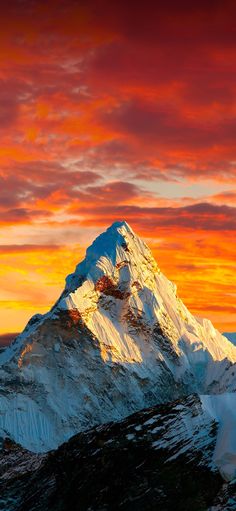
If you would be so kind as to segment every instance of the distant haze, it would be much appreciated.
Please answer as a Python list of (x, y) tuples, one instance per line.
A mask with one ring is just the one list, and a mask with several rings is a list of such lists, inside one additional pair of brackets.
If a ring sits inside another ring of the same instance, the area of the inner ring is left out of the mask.
[(10, 344), (14, 338), (19, 334), (17, 333), (8, 333), (4, 334), (1, 334), (0, 337), (0, 347), (2, 346), (6, 346)]

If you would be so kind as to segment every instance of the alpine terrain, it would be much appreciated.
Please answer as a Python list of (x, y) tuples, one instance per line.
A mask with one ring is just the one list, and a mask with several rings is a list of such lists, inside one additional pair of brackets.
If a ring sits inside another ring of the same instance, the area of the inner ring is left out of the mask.
[[(0, 435), (3, 447), (0, 465), (9, 499), (7, 509), (19, 509), (9, 504), (18, 495), (20, 505), (19, 472), (23, 482), (27, 480), (32, 491), (37, 491), (37, 477), (46, 478), (50, 496), (59, 483), (50, 486), (50, 467), (60, 462), (62, 454), (68, 460), (63, 477), (78, 458), (80, 465), (74, 475), (80, 480), (84, 459), (93, 455), (88, 443), (102, 434), (101, 444), (94, 451), (99, 458), (97, 467), (107, 477), (100, 465), (107, 454), (106, 443), (118, 449), (143, 449), (145, 444), (152, 455), (147, 463), (156, 464), (156, 475), (153, 480), (154, 488), (160, 478), (161, 460), (172, 464), (174, 476), (183, 464), (190, 463), (201, 476), (202, 489), (205, 471), (213, 486), (204, 493), (204, 505), (212, 499), (211, 491), (220, 491), (222, 480), (231, 481), (236, 475), (236, 438), (234, 434), (236, 423), (236, 347), (216, 330), (209, 320), (193, 317), (178, 297), (175, 286), (161, 272), (148, 247), (132, 230), (126, 222), (116, 222), (97, 238), (87, 250), (85, 258), (67, 278), (65, 288), (57, 302), (47, 314), (33, 316), (23, 332), (0, 355)], [(44, 454), (56, 448), (78, 432), (82, 432), (52, 454)], [(16, 475), (15, 458), (17, 452), (23, 461)], [(167, 491), (164, 480), (158, 499), (164, 498)], [(42, 509), (31, 504), (21, 509)], [(96, 502), (87, 509), (101, 509)], [(10, 479), (17, 480), (9, 491)], [(66, 491), (63, 482), (59, 484), (61, 491)], [(28, 471), (33, 473), (33, 483), (28, 476)], [(140, 463), (146, 467), (142, 454)], [(130, 470), (136, 470), (131, 461)], [(127, 417), (136, 412), (133, 419)], [(103, 425), (113, 421), (113, 425)]]
[(120, 422), (110, 423), (79, 434), (75, 436), (56, 450), (47, 454), (33, 454), (6, 439), (0, 457), (0, 508), (9, 511), (108, 511), (113, 510), (160, 511), (202, 511), (208, 509), (219, 511), (235, 509), (236, 501), (233, 496), (235, 489), (234, 484), (224, 482), (217, 470), (213, 457), (217, 432), (217, 426), (214, 418), (207, 414), (199, 397), (194, 395), (175, 402), (150, 408), (132, 415)]

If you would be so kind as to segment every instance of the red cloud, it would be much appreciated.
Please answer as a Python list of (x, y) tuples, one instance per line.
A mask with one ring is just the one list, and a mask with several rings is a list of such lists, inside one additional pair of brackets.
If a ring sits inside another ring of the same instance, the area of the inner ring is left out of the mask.
[(190, 5), (185, 2), (168, 2), (165, 6), (148, 1), (146, 16), (143, 20), (143, 9), (133, 3), (88, 2), (82, 6), (75, 3), (51, 2), (46, 8), (35, 1), (22, 5), (17, 0), (4, 8), (2, 15), (8, 25), (11, 19), (11, 30), (3, 31), (2, 36), (9, 51), (3, 70), (4, 80), (1, 87), (3, 97), (2, 124), (7, 129), (3, 141), (4, 147), (12, 140), (21, 140), (26, 152), (51, 158), (57, 156), (59, 164), (75, 151), (85, 171), (100, 165), (105, 175), (111, 165), (126, 164), (126, 170), (132, 178), (137, 168), (137, 177), (144, 178), (145, 174), (162, 179), (174, 180), (176, 175), (197, 178), (206, 175), (220, 179), (232, 179), (235, 175), (235, 127), (234, 49), (235, 33), (233, 24), (235, 5), (231, 2), (224, 3), (194, 2)]
[[(81, 221), (86, 225), (106, 225), (114, 221), (118, 218), (124, 218), (133, 225), (139, 227), (143, 230), (153, 234), (159, 233), (161, 228), (178, 228), (203, 231), (236, 231), (236, 208), (225, 206), (219, 206), (207, 203), (200, 203), (184, 207), (145, 207), (129, 204), (125, 205), (119, 204), (119, 197), (117, 196), (116, 204), (112, 201), (113, 197), (109, 198), (109, 190), (107, 190), (108, 198), (104, 206), (97, 205), (93, 205), (91, 201), (86, 209), (75, 205), (72, 210), (74, 214), (78, 214), (83, 213), (84, 220)], [(102, 201), (106, 198), (103, 196)]]

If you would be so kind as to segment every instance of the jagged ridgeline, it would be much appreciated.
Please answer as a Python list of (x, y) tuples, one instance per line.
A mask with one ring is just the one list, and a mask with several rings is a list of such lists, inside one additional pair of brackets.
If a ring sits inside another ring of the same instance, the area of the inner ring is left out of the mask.
[(212, 503), (211, 511), (229, 511), (228, 504), (236, 501), (231, 497), (236, 488), (230, 484), (226, 486), (212, 461), (217, 430), (214, 419), (206, 415), (198, 396), (192, 396), (176, 402), (157, 406), (132, 415), (120, 422), (113, 422), (76, 435), (52, 453), (44, 454), (36, 454), (30, 453), (14, 443), (5, 440), (3, 450), (0, 454), (0, 474), (4, 474), (0, 481), (0, 509), (7, 511), (114, 511), (120, 510), (129, 511), (173, 511), (207, 511)]
[[(200, 398), (206, 413), (223, 426), (227, 412), (229, 430), (228, 439), (224, 440), (222, 450), (218, 445), (215, 456), (222, 472), (231, 476), (234, 472), (233, 457), (236, 453), (230, 432), (234, 421), (236, 378), (235, 373), (236, 347), (217, 331), (208, 320), (199, 320), (192, 316), (176, 294), (176, 287), (161, 272), (148, 247), (132, 230), (126, 222), (117, 222), (97, 238), (87, 250), (85, 259), (77, 266), (75, 272), (67, 277), (65, 288), (55, 305), (47, 314), (34, 316), (12, 345), (1, 354), (0, 437), (8, 437), (35, 452), (45, 452), (56, 447), (76, 433), (112, 420), (118, 421), (132, 413), (159, 403), (165, 403), (193, 393), (207, 395)], [(222, 400), (222, 394), (227, 392), (227, 397)], [(229, 450), (230, 454), (226, 461), (225, 455)]]

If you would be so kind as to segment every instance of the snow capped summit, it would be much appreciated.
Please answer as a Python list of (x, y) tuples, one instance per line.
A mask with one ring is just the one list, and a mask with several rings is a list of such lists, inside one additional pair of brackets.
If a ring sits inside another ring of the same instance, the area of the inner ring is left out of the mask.
[[(66, 278), (66, 287), (56, 309), (79, 312), (83, 321), (99, 341), (102, 354), (108, 346), (113, 346), (113, 351), (110, 355), (113, 361), (119, 360), (119, 352), (122, 360), (130, 361), (130, 351), (133, 359), (139, 362), (143, 359), (139, 349), (139, 338), (151, 338), (156, 335), (166, 337), (171, 336), (171, 342), (162, 348), (162, 352), (168, 351), (171, 359), (178, 360), (180, 366), (184, 365), (184, 370), (195, 361), (197, 369), (205, 372), (210, 359), (221, 361), (226, 358), (234, 363), (236, 351), (214, 328), (209, 320), (196, 320), (189, 312), (176, 294), (176, 286), (168, 280), (160, 271), (149, 248), (132, 230), (126, 222), (116, 222), (97, 238), (87, 250), (85, 259), (77, 266), (75, 272)], [(204, 338), (204, 345), (200, 339)], [(168, 361), (168, 367), (172, 370)]]
[(135, 235), (130, 226), (125, 221), (113, 223), (105, 232), (98, 236), (89, 248), (87, 249), (85, 258), (76, 268), (75, 272), (68, 276), (66, 280), (66, 291), (73, 291), (81, 285), (82, 280), (88, 279), (94, 282), (104, 275), (108, 275), (112, 272), (114, 268), (125, 261), (132, 262), (132, 266), (136, 266), (140, 259), (151, 257), (150, 249), (147, 246), (139, 237)]
[(87, 250), (85, 258), (67, 278), (64, 291), (54, 306), (47, 314), (34, 316), (12, 345), (0, 357), (0, 377), (1, 393), (0, 436), (7, 436), (33, 451), (46, 451), (56, 447), (75, 433), (101, 423), (122, 418), (137, 410), (193, 393), (210, 394), (236, 391), (235, 367), (236, 357), (236, 347), (216, 330), (209, 320), (198, 320), (192, 316), (177, 295), (175, 286), (161, 272), (148, 247), (132, 230), (126, 222), (116, 222), (97, 238)]

